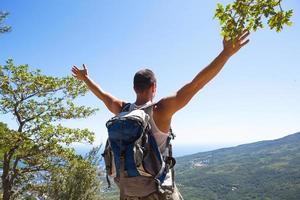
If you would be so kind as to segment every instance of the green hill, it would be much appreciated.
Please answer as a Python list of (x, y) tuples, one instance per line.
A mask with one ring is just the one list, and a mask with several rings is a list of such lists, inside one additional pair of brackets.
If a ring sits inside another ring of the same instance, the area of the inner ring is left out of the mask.
[(265, 141), (242, 145), (235, 147), (216, 150), (177, 158), (176, 171), (176, 179), (184, 198), (188, 200), (244, 200), (248, 199), (273, 200), (300, 200), (300, 132), (280, 139), (269, 141)]

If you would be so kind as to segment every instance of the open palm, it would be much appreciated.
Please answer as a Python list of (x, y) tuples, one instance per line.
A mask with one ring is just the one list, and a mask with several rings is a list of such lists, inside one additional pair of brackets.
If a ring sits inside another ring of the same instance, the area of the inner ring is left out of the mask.
[(86, 68), (85, 64), (83, 64), (83, 69), (80, 69), (78, 68), (74, 65), (72, 68), (72, 76), (78, 79), (79, 80), (84, 80), (88, 75), (87, 66)]

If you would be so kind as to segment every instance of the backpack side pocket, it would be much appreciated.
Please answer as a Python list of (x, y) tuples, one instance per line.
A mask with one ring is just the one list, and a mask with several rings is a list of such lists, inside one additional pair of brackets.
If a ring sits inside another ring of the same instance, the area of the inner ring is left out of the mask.
[(113, 153), (111, 147), (109, 143), (109, 141), (107, 141), (106, 144), (105, 149), (102, 155), (104, 159), (105, 164), (105, 168), (106, 172), (109, 176), (115, 176), (115, 171), (114, 158)]

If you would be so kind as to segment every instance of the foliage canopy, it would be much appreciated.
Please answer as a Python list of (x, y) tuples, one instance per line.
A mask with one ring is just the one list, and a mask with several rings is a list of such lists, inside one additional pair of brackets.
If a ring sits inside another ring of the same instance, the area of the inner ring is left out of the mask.
[(95, 113), (96, 109), (84, 106), (75, 105), (74, 99), (85, 94), (88, 90), (86, 86), (72, 77), (65, 77), (61, 78), (43, 75), (40, 70), (30, 71), (28, 65), (23, 65), (15, 66), (12, 60), (8, 60), (6, 65), (0, 66), (0, 114), (11, 114), (17, 121), (17, 130), (8, 129), (5, 124), (1, 123), (0, 140), (0, 166), (3, 166), (2, 182), (3, 186), (3, 194), (4, 200), (14, 198), (26, 191), (36, 191), (41, 189), (39, 184), (34, 181), (49, 178), (49, 174), (57, 169), (66, 165), (78, 159), (73, 148), (68, 146), (75, 142), (81, 142), (92, 143), (94, 139), (94, 133), (86, 129), (71, 128), (61, 125), (62, 120), (71, 119), (85, 118)]
[(282, 30), (284, 25), (292, 26), (291, 18), (293, 13), (293, 10), (284, 11), (281, 4), (283, 0), (237, 0), (232, 3), (228, 4), (224, 6), (220, 3), (218, 3), (214, 18), (216, 18), (219, 20), (221, 27), (221, 33), (224, 37), (234, 39), (246, 29), (255, 31), (260, 28), (264, 28), (264, 22), (265, 20), (270, 29), (275, 29), (278, 33)]

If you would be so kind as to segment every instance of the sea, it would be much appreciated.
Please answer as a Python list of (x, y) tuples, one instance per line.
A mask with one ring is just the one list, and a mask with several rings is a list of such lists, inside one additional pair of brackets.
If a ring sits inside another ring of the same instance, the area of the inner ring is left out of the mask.
[[(223, 145), (207, 145), (189, 144), (179, 144), (177, 145), (173, 145), (173, 156), (175, 157), (179, 157), (193, 154), (201, 152), (205, 152), (222, 148), (234, 146), (229, 144), (227, 145), (221, 144)], [(84, 156), (85, 155), (91, 150), (93, 146), (89, 145), (84, 146), (82, 145), (78, 146), (76, 146), (74, 147), (77, 154)], [(102, 152), (103, 151), (103, 147), (100, 151)]]

